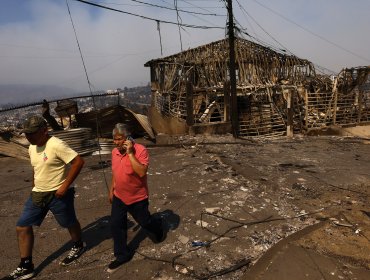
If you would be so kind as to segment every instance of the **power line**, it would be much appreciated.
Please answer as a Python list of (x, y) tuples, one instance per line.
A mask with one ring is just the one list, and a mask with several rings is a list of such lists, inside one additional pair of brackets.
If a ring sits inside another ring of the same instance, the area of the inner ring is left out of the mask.
[[(143, 7), (144, 6), (150, 6), (164, 9), (173, 10), (175, 10), (173, 8), (165, 6), (158, 5), (146, 2), (135, 0), (129, 0), (135, 2), (142, 4), (141, 5), (137, 4), (117, 3), (101, 1), (90, 1), (90, 2), (98, 4), (112, 5), (123, 6), (137, 7), (139, 6)], [(178, 10), (184, 13), (195, 14), (210, 16), (227, 16), (225, 15), (217, 14), (209, 12), (210, 13), (205, 13), (195, 12), (184, 10)], [(223, 8), (221, 7), (206, 7), (200, 8), (202, 7), (197, 7), (191, 4), (194, 7), (181, 7), (184, 8), (188, 9), (193, 8), (201, 9), (210, 8)], [(167, 2), (163, 1), (165, 4), (169, 4)]]
[(97, 4), (113, 5), (122, 6), (137, 7), (142, 7), (143, 5), (136, 4), (120, 3), (109, 2), (103, 1), (90, 1)]
[[(202, 6), (202, 7), (194, 5), (194, 4), (188, 2), (192, 2), (193, 1), (179, 0), (180, 3), (180, 1), (185, 3), (191, 5), (191, 7), (182, 6), (182, 8), (190, 9), (194, 8), (199, 9), (206, 11), (208, 11), (204, 9), (220, 9), (224, 10), (226, 8), (223, 6), (212, 6), (210, 7), (206, 6)], [(167, 4), (169, 4), (164, 0), (159, 0), (161, 1)], [(216, 0), (216, 2), (223, 2), (223, 0)], [(207, 4), (209, 4), (210, 0), (206, 0)]]
[[(261, 26), (246, 10), (240, 3), (238, 0), (236, 0), (241, 10), (249, 17), (274, 41), (284, 49), (279, 49), (280, 52), (288, 53), (293, 56), (297, 56), (278, 41)], [(317, 69), (322, 71), (319, 72), (325, 73), (321, 70), (324, 70), (333, 74), (336, 73), (336, 72), (323, 66), (318, 65), (320, 64), (314, 63)], [(273, 49), (275, 49), (277, 48), (257, 38), (252, 36), (245, 32), (243, 32), (243, 33), (252, 38), (253, 38), (258, 42), (268, 46)]]
[(197, 6), (193, 4), (189, 3), (189, 2), (184, 0), (183, 2), (184, 2), (194, 7), (195, 8), (203, 10), (209, 13), (211, 12), (208, 10), (207, 9), (212, 7), (203, 7)]
[[(76, 30), (73, 21), (68, 2), (68, 0), (65, 0), (72, 25), (74, 31), (75, 37), (78, 47), (83, 65), (90, 92), (90, 94), (92, 98), (93, 104), (96, 114), (95, 113), (96, 125), (96, 131), (97, 139), (99, 139), (100, 124), (99, 120), (98, 119), (98, 114), (94, 96), (93, 95), (91, 82), (90, 82), (83, 56), (80, 46)], [(106, 188), (109, 189), (107, 181), (105, 174), (105, 172), (103, 172)], [(100, 146), (99, 140), (97, 142), (99, 148), (98, 150), (100, 159), (101, 159)]]
[[(213, 26), (217, 26), (217, 25), (207, 20), (203, 17), (200, 17), (196, 15), (199, 13), (195, 13), (191, 12), (190, 15), (199, 20), (207, 23)], [(187, 9), (193, 8), (203, 10), (206, 12), (208, 12), (209, 15), (212, 15), (211, 11), (208, 11), (205, 7), (201, 7), (190, 4), (193, 6), (191, 7), (187, 7)], [(160, 0), (167, 5), (171, 5), (169, 3), (163, 0)], [(228, 15), (224, 14), (226, 15), (219, 15), (225, 17)], [(131, 0), (133, 1), (135, 0)], [(225, 9), (224, 7), (223, 9)]]
[(259, 5), (263, 7), (268, 10), (284, 19), (289, 22), (297, 26), (307, 32), (315, 36), (332, 45), (352, 55), (356, 57), (364, 60), (370, 62), (370, 59), (366, 58), (355, 53), (335, 43), (330, 41), (324, 37), (315, 33), (312, 31), (293, 21), (281, 14), (264, 5), (260, 3), (256, 0), (252, 0), (255, 2)]
[(160, 23), (158, 20), (157, 25), (157, 29), (159, 34), (160, 46), (161, 52), (161, 56), (163, 56), (163, 51), (162, 40), (160, 28)]
[(174, 0), (174, 4), (176, 12), (178, 27), (179, 36), (181, 48), (181, 51), (183, 51), (182, 39), (181, 30), (181, 26), (180, 24), (182, 23), (182, 19), (177, 8), (177, 0)]
[(162, 23), (176, 25), (178, 26), (179, 25), (183, 27), (193, 28), (206, 29), (223, 29), (225, 28), (221, 27), (201, 26), (188, 24), (182, 24), (184, 23), (179, 24), (175, 22), (166, 21), (148, 17), (141, 15), (136, 14), (121, 10), (112, 8), (105, 6), (93, 3), (88, 1), (82, 0), (73, 0), (80, 2), (90, 5), (109, 10), (121, 13), (127, 14), (132, 16), (139, 17), (143, 19), (145, 19), (153, 21), (158, 22), (158, 21)]
[[(257, 24), (261, 29), (264, 32), (275, 42), (282, 47), (284, 51), (288, 51), (291, 55), (295, 55), (290, 51), (283, 45), (277, 40), (261, 26), (246, 10), (240, 3), (238, 0), (236, 0), (241, 10)], [(248, 35), (249, 37), (249, 34), (245, 34)]]
[(224, 16), (226, 15), (222, 15), (213, 13), (207, 13), (193, 12), (180, 9), (176, 8), (175, 9), (173, 8), (163, 6), (149, 3), (136, 0), (131, 0), (131, 1), (143, 4), (149, 6), (156, 7), (164, 9), (173, 10), (180, 12), (192, 14), (204, 15), (209, 16)]
[(74, 24), (70, 10), (69, 3), (68, 5), (68, 0), (66, 0), (66, 3), (67, 7), (71, 22), (74, 32), (75, 37), (78, 47), (80, 55), (84, 69), (85, 73), (89, 88), (91, 96), (92, 94), (91, 84), (90, 82), (87, 71), (86, 66), (84, 60), (84, 59), (80, 46), (79, 41), (78, 39), (76, 30)]

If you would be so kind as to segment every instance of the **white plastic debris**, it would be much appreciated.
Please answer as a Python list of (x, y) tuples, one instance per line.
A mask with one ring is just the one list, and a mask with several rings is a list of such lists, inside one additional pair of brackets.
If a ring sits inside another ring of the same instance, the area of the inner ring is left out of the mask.
[(196, 225), (203, 227), (208, 227), (209, 225), (207, 222), (199, 220), (197, 220), (196, 223)]
[(214, 214), (219, 212), (221, 209), (220, 207), (210, 207), (212, 208), (207, 208), (205, 209), (206, 213)]
[(190, 239), (187, 237), (183, 235), (180, 235), (178, 238), (179, 241), (183, 244), (187, 244), (188, 243)]

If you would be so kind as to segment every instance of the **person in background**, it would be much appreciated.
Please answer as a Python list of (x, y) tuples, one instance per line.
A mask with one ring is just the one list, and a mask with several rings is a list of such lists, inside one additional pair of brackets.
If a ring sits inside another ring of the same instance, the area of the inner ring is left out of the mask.
[(40, 226), (49, 210), (53, 213), (54, 217), (61, 227), (67, 228), (73, 242), (72, 248), (67, 256), (59, 263), (64, 266), (69, 265), (81, 256), (85, 249), (84, 244), (81, 238), (81, 228), (76, 216), (74, 206), (74, 194), (75, 192), (73, 183), (84, 165), (84, 161), (77, 152), (73, 150), (63, 141), (53, 136), (49, 136), (46, 121), (40, 116), (34, 115), (25, 121), (23, 127), (22, 131), (30, 143), (29, 150), (30, 161), (34, 171), (33, 186), (30, 196), (26, 202), (22, 213), (16, 225), (16, 229), (21, 260), (17, 268), (9, 275), (2, 279), (28, 279), (33, 277), (35, 273), (32, 258), (32, 254), (34, 242), (33, 226)]
[(109, 194), (109, 199), (111, 203), (111, 229), (114, 246), (114, 253), (115, 259), (108, 266), (108, 272), (113, 272), (123, 264), (131, 260), (134, 252), (127, 246), (127, 213), (129, 213), (142, 228), (146, 230), (148, 234), (155, 243), (163, 242), (165, 235), (165, 231), (163, 230), (162, 221), (152, 216), (148, 209), (149, 205), (148, 196), (149, 198), (147, 179), (147, 173), (149, 162), (149, 155), (147, 149), (142, 145), (134, 142), (126, 125), (118, 122), (113, 129), (113, 140), (116, 146), (112, 152), (112, 179)]
[(51, 127), (54, 131), (58, 131), (63, 130), (63, 127), (59, 125), (55, 118), (50, 114), (50, 107), (48, 102), (44, 98), (42, 106), (42, 115), (43, 117)]

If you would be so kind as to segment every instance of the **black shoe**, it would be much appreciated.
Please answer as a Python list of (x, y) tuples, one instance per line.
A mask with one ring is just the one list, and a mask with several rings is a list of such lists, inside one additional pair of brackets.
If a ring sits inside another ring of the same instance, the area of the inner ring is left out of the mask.
[(155, 221), (149, 229), (149, 226), (146, 230), (146, 233), (149, 238), (153, 243), (157, 244), (162, 242), (166, 239), (167, 233), (167, 231), (163, 220), (158, 218), (154, 218), (153, 221)]
[(25, 268), (21, 266), (19, 266), (10, 274), (2, 279), (2, 280), (23, 279), (29, 279), (33, 277), (34, 275), (34, 268), (33, 264), (29, 267), (31, 268)]
[(161, 219), (157, 222), (159, 222), (159, 228), (154, 232), (150, 234), (152, 235), (151, 239), (153, 242), (153, 243), (157, 244), (162, 242), (166, 239), (167, 235), (167, 231), (165, 227), (164, 223)]
[(159, 235), (158, 233), (153, 240), (154, 243), (157, 244), (163, 242), (166, 238), (166, 231), (162, 228), (160, 232), (159, 231)]
[(67, 256), (63, 260), (60, 264), (63, 266), (67, 266), (71, 264), (81, 256), (85, 251), (85, 248), (87, 248), (83, 245), (79, 247), (78, 247), (74, 245), (71, 249)]
[(130, 261), (132, 257), (132, 256), (129, 257), (123, 260), (116, 259), (109, 264), (108, 267), (107, 271), (108, 273), (112, 273), (116, 271), (120, 266)]

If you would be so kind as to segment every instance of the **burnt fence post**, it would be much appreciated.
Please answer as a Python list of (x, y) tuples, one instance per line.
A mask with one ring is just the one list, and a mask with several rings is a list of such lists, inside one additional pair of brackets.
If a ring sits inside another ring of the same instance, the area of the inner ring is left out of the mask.
[(187, 114), (186, 119), (186, 123), (189, 127), (194, 125), (194, 113), (193, 106), (193, 87), (192, 82), (188, 79), (187, 83), (186, 84), (186, 112)]

